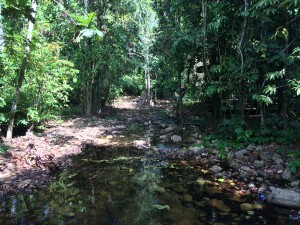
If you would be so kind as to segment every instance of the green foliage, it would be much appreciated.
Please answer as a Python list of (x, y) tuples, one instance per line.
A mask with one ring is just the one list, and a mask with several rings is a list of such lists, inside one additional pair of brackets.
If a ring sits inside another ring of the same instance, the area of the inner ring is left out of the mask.
[(0, 154), (2, 154), (6, 152), (10, 147), (5, 145), (1, 143), (0, 144)]
[(100, 40), (101, 37), (102, 39), (104, 35), (103, 32), (102, 32), (98, 30), (88, 29), (84, 29), (80, 31), (78, 37), (77, 35), (76, 41), (77, 43), (84, 39), (85, 38), (91, 38), (95, 36)]
[(219, 128), (219, 131), (225, 139), (231, 140), (243, 143), (247, 143), (249, 141), (253, 131), (252, 130), (247, 128), (246, 123), (242, 118), (238, 117), (233, 117), (232, 119), (228, 119), (223, 121), (223, 122)]

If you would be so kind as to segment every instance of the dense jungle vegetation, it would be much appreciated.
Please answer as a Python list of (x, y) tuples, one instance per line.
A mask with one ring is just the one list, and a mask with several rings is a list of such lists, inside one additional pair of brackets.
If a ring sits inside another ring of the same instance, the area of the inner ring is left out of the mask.
[(172, 98), (175, 102), (177, 120), (181, 123), (192, 122), (217, 128), (207, 139), (219, 138), (224, 145), (253, 142), (262, 144), (272, 142), (283, 144), (292, 144), (299, 140), (300, 90), (300, 0), (247, 0), (241, 1), (197, 0), (33, 0), (0, 0), (0, 27), (0, 123), (7, 139), (11, 139), (14, 126), (29, 129), (42, 129), (44, 121), (55, 119), (63, 115), (78, 114), (92, 115), (99, 114), (114, 99), (122, 95), (142, 95), (142, 104), (150, 106), (161, 98)]

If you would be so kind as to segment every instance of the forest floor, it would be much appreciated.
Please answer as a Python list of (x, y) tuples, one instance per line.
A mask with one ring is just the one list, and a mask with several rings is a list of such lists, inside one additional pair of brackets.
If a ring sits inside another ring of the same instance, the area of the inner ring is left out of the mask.
[[(20, 192), (26, 192), (45, 187), (61, 171), (71, 164), (71, 157), (79, 154), (88, 146), (134, 146), (145, 150), (146, 154), (160, 154), (164, 157), (175, 158), (182, 164), (192, 163), (202, 165), (215, 177), (225, 179), (237, 181), (242, 189), (257, 193), (258, 190), (263, 191), (267, 190), (269, 186), (285, 187), (299, 192), (300, 175), (292, 173), (287, 166), (287, 158), (277, 153), (280, 146), (274, 145), (260, 146), (250, 145), (243, 150), (227, 149), (227, 160), (221, 160), (218, 156), (218, 151), (215, 147), (208, 148), (200, 145), (203, 131), (192, 123), (182, 127), (176, 124), (172, 115), (174, 111), (169, 101), (160, 101), (156, 106), (149, 108), (140, 106), (138, 98), (124, 97), (115, 101), (110, 108), (98, 116), (66, 119), (59, 123), (53, 121), (48, 123), (44, 132), (14, 138), (10, 143), (4, 141), (4, 145), (9, 147), (8, 151), (0, 156), (0, 194), (4, 197)], [(233, 183), (228, 182), (229, 186)]]

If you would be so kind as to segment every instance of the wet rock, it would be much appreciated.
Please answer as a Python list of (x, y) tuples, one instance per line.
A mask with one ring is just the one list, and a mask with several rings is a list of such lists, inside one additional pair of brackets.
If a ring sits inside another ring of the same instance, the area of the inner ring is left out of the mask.
[(292, 175), (291, 176), (291, 172), (289, 168), (290, 167), (286, 167), (286, 168), (281, 175), (282, 179), (286, 180), (290, 180)]
[(209, 205), (221, 211), (222, 212), (228, 213), (231, 212), (231, 208), (230, 207), (226, 205), (222, 202), (216, 199), (213, 199), (209, 201)]
[(182, 186), (180, 184), (178, 187), (177, 185), (174, 189), (174, 191), (180, 193), (185, 193), (189, 191)]
[(222, 169), (220, 166), (216, 165), (214, 165), (214, 166), (210, 168), (211, 169), (209, 170), (215, 174), (219, 173), (223, 170)]
[(156, 184), (152, 184), (154, 185), (150, 186), (149, 190), (153, 192), (161, 193), (162, 194), (166, 192), (166, 190), (162, 187), (161, 187)]
[(201, 186), (205, 185), (206, 181), (202, 178), (198, 178), (200, 179), (197, 179), (196, 183), (200, 185)]
[(267, 201), (269, 204), (287, 207), (298, 208), (300, 208), (300, 193), (291, 190), (276, 188), (272, 188), (272, 192), (267, 196)]
[(178, 135), (173, 135), (171, 138), (171, 139), (174, 143), (178, 143), (182, 142), (182, 137)]
[(242, 203), (240, 206), (240, 208), (242, 212), (246, 212), (251, 211), (255, 209), (262, 209), (262, 206), (258, 204)]
[(183, 196), (183, 200), (186, 202), (192, 202), (193, 201), (193, 197), (192, 196), (188, 194), (184, 194)]

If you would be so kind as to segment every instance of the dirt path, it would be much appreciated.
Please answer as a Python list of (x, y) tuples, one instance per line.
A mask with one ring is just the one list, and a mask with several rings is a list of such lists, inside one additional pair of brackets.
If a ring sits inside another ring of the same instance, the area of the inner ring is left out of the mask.
[[(149, 146), (149, 141), (145, 136), (144, 130), (147, 130), (150, 112), (149, 109), (139, 106), (137, 98), (124, 97), (115, 101), (111, 109), (98, 116), (88, 118), (84, 117), (64, 120), (61, 124), (54, 122), (49, 122), (46, 129), (43, 133), (35, 135), (31, 134), (24, 136), (15, 138), (10, 142), (3, 143), (11, 148), (5, 154), (0, 156), (0, 192), (2, 197), (23, 191), (25, 192), (44, 187), (57, 173), (69, 165), (71, 156), (80, 154), (86, 145), (108, 146), (119, 145), (138, 145), (146, 147)], [(160, 111), (159, 107), (151, 110), (156, 113)]]

